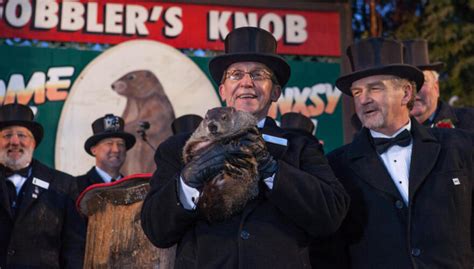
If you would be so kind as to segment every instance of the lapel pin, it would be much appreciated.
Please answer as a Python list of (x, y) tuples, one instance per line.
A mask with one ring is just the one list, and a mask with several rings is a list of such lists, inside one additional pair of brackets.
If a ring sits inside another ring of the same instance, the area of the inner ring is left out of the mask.
[(455, 186), (456, 185), (460, 185), (461, 184), (459, 179), (457, 178), (453, 178), (452, 180)]
[(38, 198), (39, 190), (38, 186), (35, 186), (32, 194), (32, 198), (36, 199)]

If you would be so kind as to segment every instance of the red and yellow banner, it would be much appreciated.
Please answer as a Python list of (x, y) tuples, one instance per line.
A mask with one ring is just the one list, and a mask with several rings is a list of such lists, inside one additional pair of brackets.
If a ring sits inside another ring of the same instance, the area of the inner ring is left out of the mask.
[(269, 30), (278, 41), (278, 52), (282, 54), (332, 56), (340, 56), (340, 14), (335, 11), (307, 11), (284, 9), (251, 8), (215, 5), (203, 5), (176, 3), (162, 3), (154, 1), (134, 1), (118, 0), (104, 1), (0, 0), (0, 38), (20, 38), (53, 41), (117, 44), (132, 39), (150, 39), (162, 42), (177, 48), (195, 48), (217, 50), (223, 50), (223, 40), (232, 29), (244, 26), (254, 26)]

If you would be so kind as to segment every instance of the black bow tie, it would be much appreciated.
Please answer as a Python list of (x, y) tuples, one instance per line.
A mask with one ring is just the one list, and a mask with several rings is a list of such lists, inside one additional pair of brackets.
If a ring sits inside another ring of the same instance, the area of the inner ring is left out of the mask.
[(373, 138), (374, 143), (376, 150), (378, 154), (381, 154), (388, 150), (391, 146), (397, 145), (403, 147), (405, 147), (409, 145), (411, 141), (411, 137), (410, 132), (406, 129), (400, 133), (396, 136), (392, 138)]
[(17, 174), (21, 176), (27, 178), (29, 174), (30, 166), (23, 168), (19, 170), (14, 171), (8, 167), (5, 167), (5, 175), (7, 178), (15, 174)]

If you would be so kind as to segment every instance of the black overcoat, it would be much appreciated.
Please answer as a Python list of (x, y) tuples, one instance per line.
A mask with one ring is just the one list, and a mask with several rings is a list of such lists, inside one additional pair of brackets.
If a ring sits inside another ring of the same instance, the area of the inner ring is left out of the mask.
[(104, 183), (103, 179), (102, 178), (97, 172), (94, 165), (87, 173), (83, 175), (77, 176), (77, 181), (79, 192), (80, 193), (85, 190), (85, 189), (91, 185), (95, 184)]
[[(363, 128), (353, 142), (330, 153), (328, 157), (331, 166), (351, 197), (351, 207), (338, 235), (333, 242), (344, 243), (349, 257), (349, 263), (353, 269), (372, 268), (396, 269), (423, 268), (429, 269), (442, 268), (472, 268), (472, 198), (474, 174), (474, 139), (472, 134), (463, 130), (454, 129), (426, 128), (417, 123), (412, 117), (412, 130), (413, 144), (409, 178), (409, 206), (405, 205), (382, 161), (370, 143), (370, 133), (367, 128)], [(338, 257), (344, 257), (344, 250), (340, 244)]]
[[(85, 242), (85, 224), (76, 209), (74, 202), (78, 193), (75, 178), (67, 174), (50, 168), (42, 164), (38, 160), (33, 160), (32, 167), (32, 177), (23, 184), (25, 192), (20, 206), (17, 210), (15, 218), (11, 212), (6, 190), (5, 177), (2, 172), (0, 180), (0, 268), (82, 268), (83, 262)], [(41, 180), (39, 186), (32, 183), (34, 178)]]
[(198, 211), (188, 211), (181, 206), (177, 194), (176, 182), (183, 166), (181, 150), (190, 134), (173, 136), (159, 146), (155, 158), (157, 169), (151, 180), (151, 190), (145, 200), (142, 210), (142, 225), (145, 233), (154, 245), (161, 247), (168, 247), (178, 243), (176, 268), (310, 268), (308, 250), (309, 238), (330, 234), (338, 228), (348, 208), (348, 197), (342, 186), (335, 177), (322, 153), (320, 144), (316, 140), (293, 133), (286, 132), (276, 126), (272, 119), (267, 118), (263, 133), (287, 139), (288, 147), (267, 142), (268, 151), (278, 160), (279, 169), (274, 179), (273, 189), (269, 191), (264, 185), (260, 189), (262, 195), (247, 204), (242, 213), (224, 222), (209, 224), (200, 217)]
[(447, 119), (451, 120), (455, 128), (463, 129), (469, 131), (474, 132), (474, 108), (457, 108), (450, 106), (447, 102), (439, 101), (437, 111), (433, 120), (434, 125), (435, 124), (440, 121)]

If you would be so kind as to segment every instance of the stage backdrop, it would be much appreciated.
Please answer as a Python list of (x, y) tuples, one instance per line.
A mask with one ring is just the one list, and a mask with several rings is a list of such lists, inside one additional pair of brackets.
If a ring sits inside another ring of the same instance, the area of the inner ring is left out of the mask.
[[(209, 108), (223, 105), (217, 93), (217, 85), (210, 79), (207, 67), (210, 57), (188, 57), (177, 49), (196, 49), (223, 50), (225, 36), (233, 29), (244, 26), (254, 26), (269, 30), (278, 41), (278, 53), (297, 56), (307, 60), (307, 56), (327, 57), (333, 60), (341, 54), (341, 36), (345, 36), (341, 22), (341, 6), (335, 5), (330, 8), (326, 5), (318, 11), (315, 3), (312, 9), (306, 9), (295, 3), (295, 9), (268, 7), (246, 7), (233, 5), (177, 3), (173, 2), (112, 0), (104, 1), (15, 0), (11, 1), (0, 1), (0, 38), (14, 38), (66, 42), (85, 42), (109, 44), (110, 48), (102, 52), (70, 49), (9, 46), (0, 45), (0, 105), (16, 102), (29, 105), (34, 109), (37, 119), (45, 128), (45, 136), (34, 156), (47, 164), (75, 175), (85, 173), (94, 163), (94, 159), (84, 151), (84, 141), (92, 135), (91, 124), (95, 119), (111, 113), (124, 117), (127, 131), (134, 133), (138, 140), (134, 148), (127, 153), (126, 173), (153, 172), (153, 149), (140, 138), (136, 131), (142, 121), (150, 121), (151, 127), (147, 132), (150, 145), (155, 148), (171, 134), (170, 125), (174, 118), (191, 113), (203, 116)], [(292, 75), (278, 102), (272, 106), (269, 115), (278, 120), (285, 112), (299, 112), (311, 118), (317, 127), (316, 135), (324, 144), (324, 150), (329, 151), (343, 144), (341, 92), (335, 88), (334, 83), (339, 74), (340, 64), (290, 60)]]
[[(44, 140), (35, 152), (35, 157), (50, 165), (76, 175), (85, 171), (93, 165), (93, 158), (87, 155), (83, 148), (85, 140), (92, 135), (91, 124), (93, 120), (108, 113), (123, 115), (128, 102), (139, 89), (130, 88), (131, 93), (119, 93), (113, 90), (112, 85), (120, 80), (131, 80), (135, 71), (146, 70), (153, 74), (161, 84), (174, 110), (175, 117), (190, 113), (203, 116), (208, 108), (221, 105), (216, 85), (211, 83), (207, 67), (209, 58), (195, 57), (186, 57), (181, 52), (159, 42), (142, 40), (125, 42), (102, 53), (98, 52), (64, 49), (0, 46), (0, 104), (16, 102), (30, 105), (36, 112), (37, 119), (45, 128)], [(343, 144), (342, 131), (341, 92), (335, 89), (334, 82), (339, 73), (339, 65), (335, 64), (293, 61), (289, 61), (292, 71), (292, 75), (279, 100), (271, 109), (270, 116), (278, 119), (280, 115), (290, 111), (299, 112), (311, 117), (317, 125), (316, 135), (324, 142), (324, 149), (328, 151)], [(153, 123), (153, 119), (144, 119)]]

